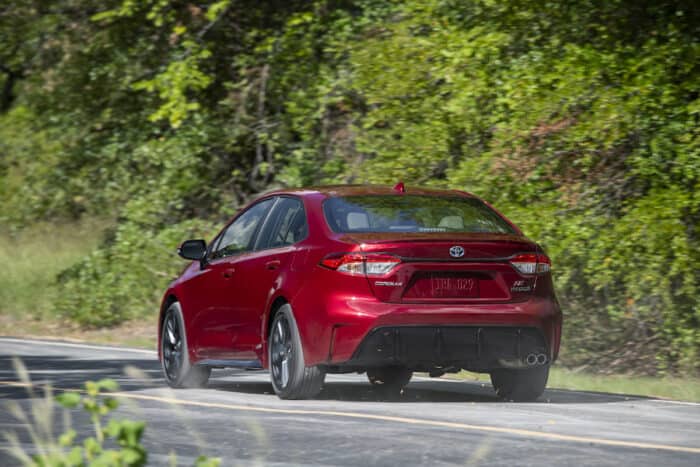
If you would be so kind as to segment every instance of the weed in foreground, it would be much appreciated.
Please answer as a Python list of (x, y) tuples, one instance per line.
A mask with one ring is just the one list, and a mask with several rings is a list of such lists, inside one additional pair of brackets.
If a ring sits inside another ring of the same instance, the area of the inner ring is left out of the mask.
[[(10, 446), (8, 450), (22, 465), (36, 467), (138, 467), (146, 465), (148, 453), (141, 441), (146, 427), (146, 422), (107, 417), (119, 406), (119, 400), (112, 394), (120, 388), (112, 378), (86, 382), (83, 390), (61, 392), (55, 396), (51, 385), (42, 385), (43, 397), (38, 397), (25, 366), (19, 359), (14, 359), (15, 370), (22, 384), (27, 390), (32, 401), (29, 414), (15, 401), (8, 403), (9, 412), (25, 425), (32, 444), (31, 452), (25, 450), (16, 432), (9, 432), (4, 434)], [(72, 426), (71, 410), (81, 408), (89, 415), (94, 434), (81, 438)], [(63, 432), (58, 436), (54, 435), (55, 401), (62, 407)], [(200, 455), (195, 461), (195, 467), (218, 467), (221, 460)], [(171, 465), (177, 465), (176, 455), (171, 455)]]

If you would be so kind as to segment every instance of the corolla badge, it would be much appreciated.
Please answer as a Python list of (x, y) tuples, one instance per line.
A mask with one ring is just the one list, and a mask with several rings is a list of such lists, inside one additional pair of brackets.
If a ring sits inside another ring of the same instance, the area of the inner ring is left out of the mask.
[(465, 252), (464, 248), (460, 246), (452, 246), (449, 251), (451, 257), (458, 258), (464, 256)]

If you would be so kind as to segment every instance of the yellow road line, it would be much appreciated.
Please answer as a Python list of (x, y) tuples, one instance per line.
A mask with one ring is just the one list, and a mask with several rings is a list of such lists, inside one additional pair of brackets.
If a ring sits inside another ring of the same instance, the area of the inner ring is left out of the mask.
[[(660, 450), (689, 453), (700, 454), (700, 448), (692, 447), (610, 439), (562, 434), (515, 428), (481, 425), (435, 420), (339, 411), (272, 408), (267, 407), (182, 400), (175, 398), (120, 392), (104, 393), (113, 396), (136, 400), (153, 401), (184, 406), (215, 408), (239, 411), (296, 415), (324, 416), (383, 421), (405, 424), (455, 429), (460, 430), (513, 435), (557, 441), (561, 441), (619, 447)], [(28, 387), (35, 386), (30, 383), (26, 383), (10, 381), (0, 381), (0, 385), (20, 387)], [(73, 390), (62, 388), (54, 388), (61, 391)]]

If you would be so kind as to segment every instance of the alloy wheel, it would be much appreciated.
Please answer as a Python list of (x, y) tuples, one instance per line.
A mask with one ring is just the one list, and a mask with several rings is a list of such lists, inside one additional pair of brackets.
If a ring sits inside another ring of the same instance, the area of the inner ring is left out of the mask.
[(183, 364), (182, 339), (177, 318), (174, 313), (170, 313), (167, 318), (164, 326), (165, 330), (162, 342), (163, 359), (166, 375), (173, 381), (177, 380)]
[(288, 385), (290, 377), (290, 367), (292, 363), (292, 349), (291, 332), (288, 321), (283, 318), (277, 320), (273, 331), (271, 345), (271, 365), (272, 375), (278, 387), (284, 388)]

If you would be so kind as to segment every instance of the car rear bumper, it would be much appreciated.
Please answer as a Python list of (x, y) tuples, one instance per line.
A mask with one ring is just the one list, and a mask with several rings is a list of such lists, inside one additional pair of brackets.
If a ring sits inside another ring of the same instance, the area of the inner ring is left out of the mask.
[(327, 357), (325, 364), (347, 370), (394, 364), (400, 364), (427, 371), (435, 367), (454, 367), (477, 370), (525, 365), (529, 354), (545, 354), (547, 363), (557, 359), (561, 332), (561, 312), (555, 300), (536, 298), (520, 303), (484, 304), (475, 305), (395, 304), (353, 297), (334, 304), (329, 310), (329, 317), (333, 323)]
[(402, 365), (417, 371), (431, 371), (436, 368), (449, 369), (468, 369), (474, 371), (480, 371), (505, 367), (520, 368), (548, 363), (546, 344), (539, 329), (526, 327), (468, 326), (394, 326), (376, 328), (370, 331), (357, 348), (351, 359), (337, 366), (343, 369), (360, 369), (379, 366)]

